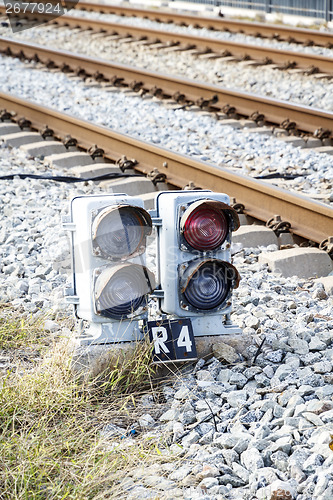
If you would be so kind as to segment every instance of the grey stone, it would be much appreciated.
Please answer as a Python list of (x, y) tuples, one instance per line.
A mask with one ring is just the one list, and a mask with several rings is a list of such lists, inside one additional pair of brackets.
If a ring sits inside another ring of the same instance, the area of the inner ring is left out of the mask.
[(235, 463), (238, 463), (239, 461), (239, 456), (237, 452), (235, 450), (231, 449), (222, 449), (222, 455), (226, 463), (229, 467), (233, 467)]
[[(235, 463), (232, 463), (232, 467), (235, 474), (239, 477), (246, 483), (248, 482), (250, 473), (247, 469), (238, 463), (237, 462), (233, 462)], [(225, 450), (228, 451), (230, 450)]]
[(243, 374), (233, 372), (230, 377), (229, 382), (231, 385), (235, 385), (240, 388), (241, 388), (247, 383), (247, 379)]
[(50, 332), (53, 333), (60, 330), (61, 327), (60, 326), (58, 323), (52, 320), (45, 320), (44, 324), (44, 328), (45, 330)]
[(308, 457), (303, 464), (302, 469), (308, 473), (312, 473), (316, 471), (316, 469), (322, 465), (323, 461), (323, 457), (316, 453), (314, 453)]
[(245, 247), (267, 246), (273, 244), (278, 246), (278, 241), (276, 236), (273, 230), (268, 228), (264, 226), (254, 225), (244, 225), (239, 228), (237, 232), (233, 236), (233, 243), (240, 243)]
[(279, 470), (283, 472), (286, 472), (288, 468), (291, 464), (290, 465), (290, 460), (287, 454), (279, 450), (280, 451), (274, 452), (270, 452), (270, 459), (273, 465)]
[(246, 403), (247, 398), (247, 394), (245, 390), (236, 390), (238, 391), (234, 391), (227, 394), (227, 401), (232, 407), (236, 407), (238, 408)]
[(160, 416), (159, 420), (162, 422), (165, 422), (177, 420), (179, 418), (180, 412), (178, 409), (173, 408), (168, 410)]
[(239, 420), (241, 423), (246, 425), (251, 424), (254, 422), (260, 421), (261, 418), (263, 414), (263, 412), (258, 409), (256, 410), (252, 410), (243, 415), (239, 418)]
[(189, 388), (185, 386), (183, 386), (179, 389), (178, 389), (174, 395), (174, 398), (178, 400), (183, 400), (188, 398), (191, 392)]
[(192, 470), (193, 467), (190, 465), (181, 465), (180, 467), (176, 468), (176, 470), (169, 475), (169, 479), (170, 479), (174, 481), (180, 481), (182, 480), (190, 474), (191, 474)]
[(326, 424), (327, 423), (332, 423), (333, 421), (333, 409), (328, 411), (327, 411), (320, 414), (320, 420), (321, 422)]
[(198, 486), (202, 489), (203, 488), (208, 490), (215, 486), (219, 486), (219, 482), (217, 478), (211, 477), (207, 477), (200, 482)]
[(333, 386), (325, 385), (321, 387), (318, 387), (315, 392), (316, 396), (320, 399), (324, 399), (330, 396), (332, 396), (333, 392)]
[[(303, 412), (302, 415), (303, 417), (314, 425), (316, 426), (320, 426), (323, 425), (324, 420), (315, 414), (310, 412)], [(333, 415), (333, 412), (332, 413)]]
[(238, 488), (244, 485), (245, 483), (245, 481), (233, 474), (224, 474), (220, 476), (219, 480), (219, 484), (223, 485), (227, 485), (229, 484), (234, 488)]
[(217, 343), (213, 344), (212, 351), (215, 357), (222, 361), (222, 362), (233, 363), (237, 362), (239, 360), (239, 356), (234, 348), (231, 346), (222, 342)]
[(307, 459), (311, 456), (311, 451), (303, 448), (298, 448), (293, 452), (289, 458), (289, 466), (296, 466), (303, 470), (303, 465)]
[(182, 440), (182, 445), (186, 447), (188, 447), (193, 444), (198, 442), (201, 436), (194, 430), (193, 429), (190, 433), (185, 436), (184, 437)]
[(295, 353), (302, 355), (307, 354), (309, 351), (309, 346), (307, 342), (306, 341), (299, 338), (290, 338), (288, 342), (289, 346), (293, 349)]
[(153, 417), (149, 414), (145, 414), (141, 416), (138, 421), (139, 425), (144, 428), (147, 427), (153, 427), (156, 423)]
[(297, 276), (303, 278), (327, 276), (333, 269), (332, 262), (327, 253), (318, 249), (309, 247), (307, 248), (294, 248), (276, 252), (264, 253), (259, 256), (259, 264), (268, 264), (271, 271), (278, 273), (285, 277)]
[(240, 457), (241, 463), (247, 470), (252, 471), (259, 468), (263, 468), (264, 466), (264, 462), (259, 452), (256, 448), (250, 448), (248, 449), (242, 453)]
[(188, 425), (196, 421), (196, 415), (194, 411), (192, 410), (191, 410), (180, 413), (178, 418), (180, 422), (184, 425)]

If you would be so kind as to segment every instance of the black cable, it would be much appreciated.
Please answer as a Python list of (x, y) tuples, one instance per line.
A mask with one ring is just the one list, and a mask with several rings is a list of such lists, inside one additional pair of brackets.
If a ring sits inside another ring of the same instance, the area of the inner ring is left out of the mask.
[(49, 180), (53, 181), (69, 183), (81, 182), (94, 181), (100, 181), (126, 177), (143, 177), (139, 174), (114, 173), (105, 174), (95, 177), (81, 178), (69, 176), (52, 176), (32, 174), (23, 174), (19, 173), (17, 174), (12, 174), (4, 175), (0, 176), (0, 180), (12, 180), (16, 177), (19, 177), (20, 179), (24, 179), (28, 178), (33, 179)]
[(273, 174), (268, 174), (260, 176), (256, 176), (253, 178), (258, 179), (271, 179), (278, 178), (288, 180), (292, 180), (298, 177), (305, 177), (301, 174), (291, 174), (275, 173), (271, 173)]

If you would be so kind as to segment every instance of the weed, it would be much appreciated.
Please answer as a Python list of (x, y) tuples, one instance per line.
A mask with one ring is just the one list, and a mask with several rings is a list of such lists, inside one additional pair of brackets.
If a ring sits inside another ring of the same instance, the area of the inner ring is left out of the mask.
[(2, 347), (25, 346), (38, 344), (48, 348), (42, 361), (33, 370), (27, 371), (18, 366), (15, 372), (8, 371), (1, 379), (0, 400), (0, 498), (6, 500), (110, 499), (127, 497), (123, 483), (134, 469), (173, 460), (171, 456), (165, 454), (166, 445), (162, 436), (148, 437), (137, 432), (136, 437), (110, 438), (100, 433), (106, 423), (117, 422), (124, 428), (130, 429), (139, 417), (139, 397), (148, 392), (152, 394), (158, 391), (153, 382), (154, 371), (151, 366), (151, 346), (139, 344), (127, 361), (117, 358), (112, 363), (105, 363), (102, 372), (86, 380), (79, 379), (70, 369), (68, 357), (68, 347), (64, 339), (60, 342), (51, 342), (39, 323), (35, 324), (32, 318), (21, 321), (7, 309), (0, 320)]

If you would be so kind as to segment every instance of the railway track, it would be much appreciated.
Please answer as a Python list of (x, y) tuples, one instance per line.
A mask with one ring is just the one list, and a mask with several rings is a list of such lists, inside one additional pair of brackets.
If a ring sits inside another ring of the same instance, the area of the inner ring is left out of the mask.
[[(329, 32), (294, 27), (275, 24), (249, 22), (218, 17), (213, 17), (178, 13), (174, 11), (156, 10), (132, 7), (127, 7), (120, 5), (108, 5), (95, 3), (66, 1), (66, 5), (71, 9), (83, 10), (110, 14), (114, 14), (129, 17), (140, 17), (169, 24), (172, 23), (183, 26), (191, 26), (212, 29), (210, 30), (225, 31), (239, 33), (239, 32), (256, 37), (265, 37), (308, 45), (312, 45), (325, 46), (331, 48), (333, 47), (333, 34)], [(56, 0), (52, 0), (54, 4)]]
[(68, 72), (72, 71), (84, 77), (93, 76), (99, 81), (107, 82), (120, 87), (127, 86), (135, 91), (144, 93), (148, 92), (158, 97), (165, 98), (171, 98), (186, 105), (195, 104), (202, 108), (228, 115), (244, 117), (275, 125), (305, 133), (318, 135), (318, 131), (325, 131), (325, 137), (331, 136), (333, 131), (333, 113), (323, 111), (307, 106), (302, 106), (279, 100), (270, 99), (251, 94), (231, 91), (216, 85), (207, 84), (139, 69), (109, 62), (105, 60), (88, 57), (64, 51), (55, 50), (28, 43), (0, 37), (0, 53), (25, 59), (38, 61), (44, 64), (49, 68), (58, 68)]
[(24, 117), (31, 122), (31, 128), (37, 130), (44, 128), (46, 123), (51, 128), (58, 139), (63, 140), (69, 134), (76, 139), (78, 148), (88, 150), (93, 144), (103, 149), (105, 158), (115, 164), (125, 154), (135, 160), (132, 164), (137, 172), (147, 175), (153, 171), (161, 175), (170, 185), (182, 188), (191, 181), (197, 186), (201, 188), (224, 192), (235, 198), (237, 202), (244, 205), (244, 213), (262, 221), (266, 221), (272, 218), (275, 214), (279, 214), (283, 220), (290, 223), (292, 233), (315, 242), (320, 243), (333, 234), (333, 209), (326, 205), (267, 184), (261, 181), (230, 172), (225, 168), (217, 168), (210, 164), (194, 160), (190, 158), (113, 131), (108, 129), (74, 117), (4, 93), (0, 93), (0, 108), (5, 109), (11, 113), (15, 122)]
[[(296, 68), (303, 69), (306, 74), (321, 73), (328, 77), (333, 76), (333, 58), (313, 54), (275, 49), (270, 47), (252, 45), (247, 43), (238, 43), (210, 38), (178, 33), (156, 29), (151, 29), (116, 23), (107, 22), (80, 17), (65, 15), (55, 18), (50, 14), (26, 13), (20, 15), (19, 20), (26, 19), (32, 21), (36, 20), (49, 22), (58, 26), (66, 26), (72, 28), (79, 28), (92, 31), (125, 39), (126, 43), (130, 41), (147, 45), (158, 46), (167, 50), (184, 51), (189, 51), (209, 57), (215, 57), (227, 58), (227, 60), (242, 61), (250, 60), (255, 64), (259, 65), (276, 64), (279, 69), (285, 69)], [(0, 7), (0, 14), (5, 14), (5, 7)]]

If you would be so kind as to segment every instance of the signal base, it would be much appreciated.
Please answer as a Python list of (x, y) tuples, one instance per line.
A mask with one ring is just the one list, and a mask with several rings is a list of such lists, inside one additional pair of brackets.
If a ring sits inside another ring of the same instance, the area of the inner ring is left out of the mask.
[(225, 323), (222, 321), (224, 316), (218, 315), (208, 315), (197, 317), (191, 316), (191, 319), (193, 331), (195, 337), (209, 336), (230, 335), (238, 335), (243, 333), (241, 328), (236, 325), (229, 320)]
[(89, 326), (78, 331), (79, 335), (75, 339), (75, 344), (78, 346), (82, 346), (102, 344), (111, 344), (123, 342), (134, 342), (143, 339), (143, 334), (139, 328), (139, 322), (135, 320), (129, 321), (123, 321), (119, 322), (101, 323), (90, 323)]

